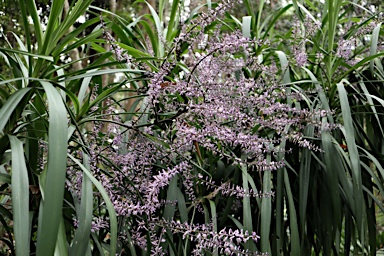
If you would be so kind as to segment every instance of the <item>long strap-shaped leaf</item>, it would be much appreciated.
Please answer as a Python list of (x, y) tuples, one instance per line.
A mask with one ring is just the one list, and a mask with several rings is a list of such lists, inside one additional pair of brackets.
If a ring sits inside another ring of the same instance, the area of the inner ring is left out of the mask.
[[(92, 223), (93, 201), (93, 195), (92, 182), (87, 176), (83, 175), (82, 187), (81, 196), (81, 201), (80, 208), (77, 214), (78, 215), (79, 225), (77, 229), (71, 246), (69, 252), (70, 255), (77, 255), (81, 256), (86, 255), (86, 252), (89, 245), (90, 236)], [(88, 170), (90, 170), (89, 161), (89, 157), (84, 153), (84, 167)]]
[(361, 234), (363, 227), (363, 214), (365, 207), (363, 196), (362, 179), (361, 174), (360, 159), (358, 151), (356, 144), (354, 127), (353, 126), (351, 112), (349, 103), (346, 91), (344, 87), (343, 81), (337, 84), (337, 88), (339, 92), (340, 99), (340, 103), (342, 111), (343, 120), (345, 131), (345, 138), (351, 163), (354, 196), (355, 202), (355, 212), (356, 216), (357, 227)]
[(282, 168), (284, 169), (284, 182), (286, 190), (287, 196), (289, 215), (288, 213), (290, 225), (291, 241), (291, 254), (289, 255), (301, 255), (300, 240), (299, 234), (299, 230), (297, 218), (296, 207), (294, 203), (294, 200), (292, 191), (288, 174), (286, 168)]
[(61, 218), (66, 174), (67, 148), (67, 114), (65, 106), (59, 93), (51, 83), (41, 81), (41, 83), (46, 93), (48, 100), (49, 115), (48, 150), (48, 167), (44, 172), (40, 184), (43, 195), (43, 201), (40, 208), (37, 244), (37, 255), (45, 255), (49, 256), (53, 255), (58, 234), (59, 226)]
[(9, 119), (13, 112), (25, 95), (32, 88), (24, 88), (20, 90), (19, 90), (11, 95), (5, 103), (0, 110), (0, 134), (2, 133), (4, 128), (8, 122)]
[(117, 237), (117, 218), (116, 213), (114, 209), (114, 207), (108, 195), (108, 194), (101, 183), (92, 175), (90, 171), (81, 164), (77, 159), (70, 155), (68, 155), (82, 170), (84, 173), (92, 182), (98, 190), (103, 198), (103, 199), (105, 203), (109, 214), (110, 224), (110, 240), (109, 255), (115, 255), (116, 253)]
[[(375, 28), (372, 33), (371, 45), (370, 50), (370, 55), (375, 55), (377, 52), (377, 50), (379, 38), (381, 27), (381, 23), (379, 23)], [(374, 65), (374, 60), (371, 60), (370, 63), (370, 69), (373, 76), (375, 74)], [(382, 70), (382, 66), (380, 62), (378, 62), (381, 67)]]
[[(341, 168), (339, 156), (335, 148), (335, 144), (332, 143), (332, 137), (329, 131), (323, 129), (321, 138), (322, 140), (322, 146), (324, 151), (324, 162), (326, 165), (325, 171), (326, 175), (325, 176), (328, 187), (330, 204), (327, 204), (329, 208), (328, 211), (332, 212), (332, 220), (328, 219), (326, 223), (325, 220), (326, 216), (324, 216), (324, 223), (331, 225), (333, 221), (333, 232), (329, 229), (329, 236), (334, 237), (335, 233), (335, 229), (338, 229), (338, 224), (342, 222), (341, 211), (342, 211), (341, 206), (339, 191), (338, 172), (337, 170)], [(324, 116), (323, 121), (324, 128), (327, 123)], [(345, 175), (343, 172), (340, 176)], [(325, 241), (329, 241), (326, 238)]]
[(177, 29), (178, 24), (177, 23), (177, 14), (179, 9), (179, 5), (180, 1), (174, 1), (173, 0), (169, 19), (170, 17), (167, 28), (168, 26), (166, 37), (167, 42), (172, 42), (174, 35), (174, 34)]
[(9, 136), (12, 152), (12, 203), (13, 213), (14, 231), (16, 246), (16, 253), (21, 256), (25, 255), (29, 255), (29, 233), (30, 235), (29, 226), (29, 185), (28, 174), (24, 158), (24, 154), (23, 145), (21, 141), (14, 136)]
[[(260, 237), (261, 241), (260, 243), (261, 251), (264, 253), (271, 253), (270, 239), (269, 239), (271, 231), (272, 206), (272, 198), (270, 197), (266, 197), (261, 199), (261, 224)], [(263, 174), (263, 193), (269, 193), (271, 190), (271, 172), (270, 170), (266, 170)], [(271, 162), (271, 154), (267, 154), (267, 162)]]
[[(250, 198), (249, 196), (245, 196), (243, 199), (243, 224), (244, 230), (249, 232), (251, 234), (253, 230), (252, 219), (252, 212)], [(243, 185), (243, 190), (247, 193), (249, 192), (248, 179), (248, 172), (246, 164), (242, 164), (241, 166)], [(249, 239), (245, 245), (246, 249), (252, 252), (256, 252), (256, 247), (253, 241)]]
[(156, 41), (158, 44), (156, 48), (152, 48), (155, 49), (157, 52), (157, 56), (159, 57), (163, 57), (164, 55), (164, 46), (162, 42), (161, 38), (163, 35), (163, 31), (160, 19), (155, 9), (147, 2), (146, 2), (153, 18), (156, 27), (158, 38)]
[[(39, 17), (37, 7), (36, 9), (36, 4), (34, 0), (19, 0), (19, 3), (21, 12), (23, 19), (26, 34), (27, 44), (28, 50), (31, 50), (31, 36), (29, 28), (30, 25), (28, 19), (28, 14), (32, 18), (33, 22), (34, 35), (37, 41), (38, 47), (39, 50), (42, 46), (42, 41), (43, 35), (41, 22)], [(28, 12), (25, 11), (28, 10)]]
[(4, 48), (0, 47), (0, 51), (8, 52), (13, 53), (19, 54), (21, 55), (30, 56), (36, 58), (38, 58), (50, 61), (51, 62), (53, 62), (53, 57), (49, 56), (36, 54), (29, 52), (28, 52), (24, 50), (19, 50), (8, 48)]

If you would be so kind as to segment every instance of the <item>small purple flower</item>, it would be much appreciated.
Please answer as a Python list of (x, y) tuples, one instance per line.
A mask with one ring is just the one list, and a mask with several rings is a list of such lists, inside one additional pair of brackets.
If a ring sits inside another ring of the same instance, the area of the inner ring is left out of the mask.
[(336, 56), (343, 58), (345, 60), (349, 60), (352, 54), (352, 50), (354, 49), (354, 44), (353, 40), (348, 40), (340, 39), (338, 43), (338, 47), (337, 49)]
[(306, 50), (301, 50), (303, 51), (297, 51), (295, 55), (296, 62), (299, 67), (304, 67), (307, 62), (308, 57), (306, 52), (304, 51)]

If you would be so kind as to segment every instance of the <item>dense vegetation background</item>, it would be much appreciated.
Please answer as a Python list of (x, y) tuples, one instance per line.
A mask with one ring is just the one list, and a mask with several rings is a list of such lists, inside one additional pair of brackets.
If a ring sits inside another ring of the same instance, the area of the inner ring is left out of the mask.
[(384, 244), (383, 165), (384, 144), (383, 117), (384, 109), (383, 92), (383, 34), (380, 2), (316, 1), (219, 1), (119, 1), (65, 0), (45, 1), (22, 0), (18, 1), (1, 1), (0, 87), (0, 252), (4, 255), (344, 255), (377, 255)]

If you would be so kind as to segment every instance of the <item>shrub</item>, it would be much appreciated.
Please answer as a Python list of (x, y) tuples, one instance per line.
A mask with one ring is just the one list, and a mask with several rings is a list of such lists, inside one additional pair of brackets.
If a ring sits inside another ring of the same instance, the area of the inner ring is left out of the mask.
[[(67, 35), (67, 30), (88, 7), (92, 1), (78, 1), (63, 21), (55, 19), (62, 13), (60, 2), (53, 2), (46, 31), (42, 32), (33, 0), (19, 3), (24, 15), (29, 14), (35, 22), (33, 28), (38, 44), (37, 49), (32, 47), (28, 21), (24, 20), (27, 34), (26, 47), (19, 38), (20, 49), (0, 49), (15, 78), (0, 81), (6, 88), (1, 88), (0, 152), (3, 156), (1, 164), (3, 190), (12, 184), (12, 209), (1, 207), (0, 220), (9, 236), (4, 240), (14, 255), (13, 235), (17, 254), (60, 254), (80, 255), (91, 254), (154, 255), (197, 255), (322, 254), (327, 255), (360, 251), (375, 254), (375, 204), (384, 211), (376, 191), (382, 192), (383, 169), (381, 165), (382, 153), (381, 105), (373, 105), (374, 100), (382, 104), (380, 49), (379, 44), (381, 24), (374, 15), (357, 23), (346, 23), (342, 16), (355, 13), (339, 1), (327, 1), (319, 22), (306, 7), (295, 1), (268, 15), (263, 12), (263, 0), (258, 11), (247, 0), (243, 3), (249, 14), (241, 22), (226, 12), (235, 6), (235, 1), (225, 1), (200, 7), (184, 18), (178, 1), (173, 1), (165, 30), (164, 2), (160, 1), (159, 14), (148, 4), (151, 15), (145, 15), (130, 23), (117, 16), (110, 20), (106, 14), (88, 21)], [(85, 44), (91, 47), (93, 54), (85, 53), (90, 62), (84, 70), (70, 69), (60, 62), (60, 56)], [(294, 9), (297, 17), (290, 32), (280, 34), (272, 28), (289, 8)], [(123, 74), (122, 79), (105, 84), (105, 74)], [(92, 33), (81, 39), (77, 38), (82, 30), (99, 23)], [(367, 52), (365, 38), (372, 32)], [(107, 51), (103, 44), (110, 44), (111, 52)], [(206, 12), (196, 13), (206, 6)]]

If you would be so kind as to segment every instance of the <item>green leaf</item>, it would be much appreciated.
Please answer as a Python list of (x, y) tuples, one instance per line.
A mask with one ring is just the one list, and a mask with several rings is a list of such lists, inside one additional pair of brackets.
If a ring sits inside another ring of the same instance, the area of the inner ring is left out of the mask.
[(70, 77), (63, 77), (58, 81), (69, 81), (82, 79), (87, 77), (91, 77), (103, 75), (107, 74), (126, 73), (124, 72), (136, 74), (144, 73), (146, 71), (131, 69), (109, 69), (107, 70), (99, 70), (91, 72), (87, 72), (83, 74)]
[(0, 122), (0, 134), (3, 132), (4, 128), (8, 122), (10, 117), (14, 111), (17, 106), (18, 106), (20, 102), (24, 97), (31, 89), (32, 88), (22, 88), (11, 95), (5, 103), (0, 110), (0, 117), (1, 115)]
[(9, 48), (4, 48), (0, 47), (0, 51), (14, 53), (29, 56), (33, 57), (37, 59), (42, 59), (47, 60), (51, 62), (55, 61), (54, 60), (53, 57), (44, 55), (36, 54), (34, 54), (30, 52), (18, 50), (13, 49)]
[(343, 72), (341, 76), (335, 79), (336, 81), (340, 80), (348, 75), (352, 72), (363, 66), (367, 63), (379, 57), (384, 56), (384, 52), (382, 52), (372, 55), (369, 56), (361, 60), (356, 64), (349, 69), (347, 71)]
[(289, 67), (289, 63), (285, 53), (281, 51), (276, 51), (276, 53), (278, 56), (280, 62), (282, 73), (283, 71), (283, 82), (284, 84), (288, 84), (291, 83)]
[[(68, 245), (66, 237), (65, 228), (64, 219), (65, 218), (61, 217), (58, 234), (57, 235), (57, 239), (55, 249), (54, 256), (67, 255), (68, 255)], [(84, 253), (83, 255), (85, 255)]]
[[(92, 80), (92, 76), (87, 76), (86, 78), (85, 76), (81, 84), (80, 89), (78, 93), (78, 100), (80, 107), (82, 107), (85, 96), (85, 95), (90, 88), (90, 81)], [(93, 70), (89, 70), (85, 73), (92, 73), (96, 71), (95, 69), (91, 69)]]
[(0, 182), (3, 183), (11, 184), (11, 176), (7, 174), (1, 173), (0, 174)]
[(169, 42), (172, 42), (173, 38), (173, 34), (177, 27), (176, 17), (179, 6), (180, 1), (172, 1), (172, 5), (170, 14), (169, 18), (169, 22), (167, 28), (166, 40)]
[[(71, 26), (73, 26), (78, 18), (85, 13), (87, 9), (90, 5), (92, 2), (92, 0), (78, 0), (73, 6), (63, 21), (57, 28), (57, 29), (54, 34), (54, 37), (51, 39), (50, 48), (48, 48), (48, 52), (52, 52), (55, 48), (55, 44), (67, 33)], [(56, 3), (54, 2), (53, 1), (52, 8), (54, 8), (53, 4)], [(63, 0), (61, 0), (57, 1), (58, 2)], [(47, 40), (47, 38), (44, 39)]]
[[(309, 194), (309, 185), (311, 178), (311, 163), (312, 159), (310, 150), (304, 147), (303, 149), (300, 166), (299, 187), (299, 213), (301, 229), (301, 234), (304, 235), (306, 216)], [(308, 126), (304, 131), (304, 136), (310, 138), (314, 136), (314, 126)]]
[[(284, 212), (284, 181), (285, 171), (282, 167), (277, 171), (277, 175), (276, 188), (273, 188), (276, 190), (276, 194), (275, 198), (276, 202), (276, 226), (275, 239), (276, 240), (272, 241), (272, 246), (274, 246), (274, 242), (276, 243), (275, 247), (272, 253), (277, 253), (278, 255), (281, 251), (284, 243), (284, 217), (285, 219)], [(286, 147), (286, 140), (283, 140), (280, 144), (280, 147), (283, 151)], [(284, 158), (284, 154), (285, 153), (281, 152), (278, 155), (278, 160), (282, 160)], [(288, 131), (289, 127), (289, 126), (285, 127)]]
[(180, 189), (181, 188), (178, 188), (177, 193), (177, 197), (178, 207), (180, 215), (181, 221), (183, 222), (187, 222), (188, 220), (188, 213), (186, 205), (184, 196)]
[(163, 35), (163, 30), (161, 22), (159, 17), (157, 13), (153, 7), (147, 2), (146, 2), (153, 18), (156, 27), (158, 38), (158, 48), (155, 48), (158, 52), (157, 56), (159, 57), (163, 57), (164, 55), (164, 47), (161, 39)]
[(289, 221), (290, 225), (289, 225), (291, 237), (290, 239), (291, 243), (291, 255), (301, 255), (300, 242), (298, 223), (297, 220), (296, 207), (294, 203), (293, 196), (289, 179), (287, 170), (284, 167), (284, 182), (288, 199)]
[(9, 139), (11, 144), (12, 154), (12, 208), (13, 212), (14, 232), (15, 237), (16, 251), (17, 255), (29, 255), (29, 236), (30, 232), (29, 227), (29, 184), (28, 173), (24, 156), (23, 143), (18, 139), (14, 136), (9, 135)]
[(380, 173), (382, 179), (384, 179), (384, 170), (378, 159), (371, 154), (365, 149), (361, 147), (359, 147), (366, 155), (367, 158), (374, 163), (375, 167), (376, 166), (378, 173)]
[[(252, 210), (251, 206), (250, 197), (246, 195), (243, 199), (243, 224), (244, 230), (249, 232), (250, 234), (253, 232), (252, 215)], [(242, 183), (243, 190), (247, 193), (249, 193), (248, 179), (248, 175), (247, 166), (244, 164), (241, 165), (242, 176), (242, 180), (243, 184)], [(252, 252), (256, 252), (256, 247), (253, 241), (249, 239), (244, 247)]]
[(42, 48), (38, 48), (39, 52), (46, 54), (50, 54), (49, 53), (48, 49), (58, 43), (53, 40), (53, 35), (54, 31), (59, 25), (60, 20), (62, 15), (62, 11), (64, 6), (64, 0), (55, 0), (57, 1), (52, 1), (47, 24), (43, 40), (43, 44)]
[(360, 165), (359, 163), (360, 159), (359, 154), (357, 148), (355, 137), (355, 131), (353, 125), (353, 121), (350, 106), (345, 88), (344, 87), (343, 81), (337, 84), (337, 88), (339, 92), (340, 102), (341, 107), (344, 126), (345, 130), (345, 134), (344, 134), (348, 150), (349, 156), (351, 163), (353, 185), (355, 204), (355, 208), (357, 227), (361, 235), (361, 231), (362, 233), (364, 223), (363, 222), (363, 214), (365, 207), (363, 196), (362, 181)]
[[(178, 179), (177, 175), (175, 176), (173, 176), (169, 183), (169, 185), (167, 191), (167, 201), (172, 202), (177, 200), (178, 190), (177, 192), (178, 188), (177, 183), (178, 183)], [(173, 219), (175, 212), (175, 206), (172, 204), (167, 204), (164, 209), (163, 217), (166, 221), (170, 221)]]
[(99, 191), (105, 203), (109, 214), (110, 226), (110, 244), (109, 249), (110, 255), (115, 255), (116, 253), (117, 239), (117, 218), (116, 213), (114, 209), (114, 207), (110, 199), (109, 198), (108, 194), (101, 183), (94, 177), (90, 171), (75, 158), (71, 155), (68, 154), (68, 158), (69, 157), (81, 168), (85, 175), (89, 176), (88, 177)]
[[(106, 256), (105, 253), (105, 251), (102, 246), (100, 242), (99, 243), (99, 239), (95, 233), (91, 233), (91, 236), (95, 245), (96, 248), (97, 246), (98, 252), (100, 255), (101, 256)], [(132, 254), (132, 256), (137, 256), (134, 254)], [(108, 254), (107, 256), (109, 256)]]
[[(361, 88), (362, 89), (364, 94), (367, 98), (367, 100), (369, 104), (372, 111), (372, 113), (375, 117), (379, 126), (381, 133), (384, 137), (384, 131), (382, 127), (380, 119), (378, 113), (372, 99), (372, 97), (367, 88), (366, 87), (364, 82), (359, 82), (359, 84)], [(375, 96), (372, 96), (379, 100), (379, 102), (382, 101), (381, 99)], [(384, 100), (382, 103), (383, 107), (384, 105)]]
[(262, 25), (262, 27), (266, 27), (267, 28), (263, 31), (263, 35), (262, 39), (265, 39), (272, 34), (268, 32), (274, 27), (274, 26), (281, 16), (286, 12), (293, 6), (292, 4), (288, 4), (282, 8), (276, 13), (273, 13), (272, 15), (273, 19), (270, 21), (265, 20)]
[[(77, 37), (86, 30), (88, 30), (92, 25), (101, 23), (100, 22), (100, 17), (96, 17), (94, 18), (86, 21), (78, 27), (74, 28), (72, 32), (68, 34), (67, 34), (61, 39), (53, 50), (51, 54), (53, 56), (57, 56), (61, 54), (65, 53), (71, 50), (75, 47), (79, 47), (79, 41), (83, 41), (84, 44), (87, 44), (83, 40), (87, 38), (87, 42), (91, 42), (90, 39), (93, 39), (96, 35), (101, 33), (100, 25), (96, 25), (96, 26), (92, 31), (92, 32), (79, 40)], [(91, 56), (87, 56), (88, 59)]]
[(19, 0), (20, 8), (22, 14), (24, 25), (25, 30), (26, 28), (26, 34), (28, 50), (30, 51), (32, 46), (30, 38), (31, 34), (27, 32), (29, 32), (29, 27), (30, 25), (28, 21), (28, 16), (26, 10), (28, 10), (28, 13), (31, 17), (33, 21), (34, 33), (39, 49), (42, 45), (42, 41), (43, 35), (41, 26), (41, 22), (39, 16), (36, 6), (35, 1), (33, 0)]
[[(252, 190), (253, 190), (253, 192), (257, 194), (258, 192), (259, 194), (259, 192), (253, 179), (251, 175), (248, 172), (247, 177), (247, 178)], [(261, 207), (261, 199), (258, 197), (256, 197), (256, 200), (258, 207)]]
[[(217, 225), (217, 217), (215, 201), (214, 203), (212, 200), (208, 200), (210, 204), (211, 214), (211, 216), (213, 224), (213, 231), (217, 233), (218, 232)], [(212, 255), (214, 256), (218, 256), (218, 249), (216, 248), (214, 248)]]
[[(260, 247), (262, 252), (265, 253), (271, 253), (270, 240), (271, 225), (272, 211), (272, 198), (270, 197), (266, 197), (261, 199), (261, 218), (260, 243)], [(271, 171), (268, 170), (263, 173), (263, 193), (269, 193), (271, 190)], [(269, 153), (267, 156), (267, 162), (270, 163), (271, 161), (271, 156)]]
[(239, 230), (243, 230), (244, 228), (242, 224), (235, 218), (230, 215), (228, 215), (228, 219), (229, 218), (234, 222), (236, 226)]
[[(21, 51), (28, 52), (28, 50), (25, 46), (23, 42), (20, 38), (19, 36), (12, 32), (13, 35), (17, 41), (21, 50)], [(23, 56), (25, 60), (26, 66), (29, 66), (29, 59), (28, 55), (25, 55)], [(20, 60), (19, 63), (20, 67), (22, 65), (25, 67), (23, 63), (22, 64)], [(25, 76), (28, 76), (28, 72), (27, 72)]]
[[(327, 96), (324, 91), (323, 88), (318, 80), (314, 74), (308, 69), (303, 67), (302, 69), (306, 71), (310, 77), (313, 83), (315, 83), (316, 89), (318, 91), (318, 95), (322, 104), (322, 109), (326, 110), (330, 113), (331, 113), (331, 110), (329, 105)], [(329, 114), (327, 115), (329, 123), (333, 124), (334, 122), (332, 114)]]
[(256, 27), (255, 25), (256, 31), (256, 35), (255, 35), (257, 39), (260, 39), (261, 37), (261, 33), (263, 29), (261, 19), (263, 15), (264, 17), (263, 12), (264, 8), (265, 0), (260, 0), (258, 3), (258, 13), (256, 21)]
[[(77, 255), (81, 256), (85, 255), (87, 250), (89, 246), (91, 229), (92, 225), (93, 200), (93, 195), (92, 182), (87, 176), (83, 176), (82, 182), (81, 201), (80, 208), (77, 213), (79, 224), (77, 228), (71, 245), (69, 251), (69, 255)], [(84, 159), (84, 166), (90, 173), (89, 158), (87, 154), (83, 153)]]
[(60, 94), (52, 84), (47, 82), (41, 82), (47, 96), (49, 113), (48, 150), (48, 167), (44, 171), (40, 185), (43, 197), (40, 210), (37, 240), (37, 255), (53, 255), (59, 229), (60, 222), (62, 215), (62, 206), (63, 202), (66, 173), (67, 155), (67, 114), (66, 109)]
[(244, 37), (251, 38), (251, 28), (252, 16), (244, 16), (242, 19), (242, 33)]
[[(376, 54), (377, 53), (377, 49), (379, 37), (381, 25), (381, 23), (379, 23), (375, 28), (372, 33), (371, 42), (370, 50), (370, 54), (371, 56)], [(370, 69), (373, 76), (375, 75), (374, 66), (374, 60), (371, 60), (370, 63)], [(381, 68), (382, 70), (382, 67)]]
[(128, 54), (129, 54), (136, 58), (144, 57), (148, 57), (148, 59), (152, 59), (156, 60), (157, 58), (149, 54), (139, 50), (133, 47), (120, 43), (117, 44), (123, 49), (127, 50)]
[(332, 220), (335, 224), (335, 226), (340, 226), (339, 228), (341, 229), (341, 225), (340, 225), (342, 221), (341, 214), (339, 189), (338, 176), (337, 168), (339, 164), (338, 162), (337, 152), (332, 142), (332, 138), (329, 131), (328, 132), (326, 128), (327, 122), (326, 124), (326, 119), (324, 116), (323, 121), (323, 127), (324, 127), (321, 138), (322, 140), (322, 144), (324, 151), (324, 156), (326, 167), (325, 169), (326, 173), (326, 178), (325, 180), (328, 186), (327, 186), (329, 191), (331, 206), (328, 206), (328, 208), (332, 209)]

